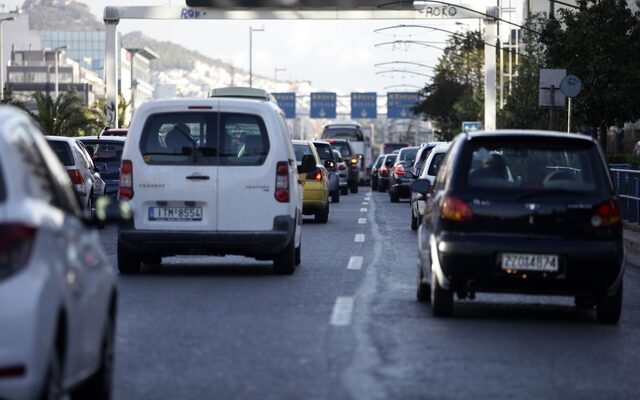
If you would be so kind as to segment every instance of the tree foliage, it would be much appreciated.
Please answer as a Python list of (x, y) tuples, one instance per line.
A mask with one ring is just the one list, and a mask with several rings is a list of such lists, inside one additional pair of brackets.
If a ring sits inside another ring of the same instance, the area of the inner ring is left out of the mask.
[(36, 92), (34, 96), (37, 112), (31, 114), (46, 135), (67, 136), (80, 136), (93, 131), (97, 129), (95, 121), (88, 117), (85, 107), (79, 97), (73, 92), (61, 92), (57, 99), (54, 100), (50, 95), (40, 92)]
[(416, 114), (421, 114), (423, 118), (432, 120), (439, 131), (439, 139), (448, 140), (460, 131), (461, 123), (466, 120), (475, 120), (480, 118), (483, 107), (484, 94), (483, 90), (484, 80), (483, 75), (484, 43), (479, 31), (453, 35), (435, 69), (435, 74), (431, 83), (421, 90), (421, 94), (424, 100), (413, 109)]

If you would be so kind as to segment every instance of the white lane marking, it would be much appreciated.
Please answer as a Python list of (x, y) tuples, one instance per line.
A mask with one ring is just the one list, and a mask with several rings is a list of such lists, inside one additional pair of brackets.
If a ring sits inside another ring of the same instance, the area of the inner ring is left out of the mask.
[(366, 212), (369, 210), (366, 208), (362, 208), (361, 207), (360, 212)]
[(350, 324), (352, 316), (354, 303), (354, 298), (352, 297), (342, 296), (337, 298), (332, 312), (330, 323), (335, 326), (346, 326)]
[(365, 240), (365, 235), (363, 234), (356, 234), (355, 237), (354, 241), (357, 242), (364, 242)]
[(366, 224), (367, 220), (366, 218), (359, 218), (358, 220), (358, 224)]
[(363, 207), (364, 206), (367, 206), (369, 204), (368, 201), (366, 201), (362, 202)]
[(360, 270), (362, 267), (363, 261), (363, 257), (361, 256), (352, 256), (349, 261), (347, 269), (352, 270)]

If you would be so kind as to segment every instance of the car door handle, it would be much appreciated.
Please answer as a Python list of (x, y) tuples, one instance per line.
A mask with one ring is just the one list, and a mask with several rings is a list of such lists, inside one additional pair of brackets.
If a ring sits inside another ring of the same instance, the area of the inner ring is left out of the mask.
[(190, 175), (192, 176), (187, 176), (186, 179), (193, 180), (209, 180), (210, 178), (209, 176), (201, 175)]

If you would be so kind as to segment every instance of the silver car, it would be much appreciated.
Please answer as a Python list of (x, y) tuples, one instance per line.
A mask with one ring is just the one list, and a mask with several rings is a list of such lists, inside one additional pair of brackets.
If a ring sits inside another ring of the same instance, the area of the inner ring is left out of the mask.
[(323, 164), (329, 173), (329, 186), (331, 201), (336, 204), (340, 199), (340, 181), (338, 173), (338, 168), (331, 144), (325, 141), (313, 141), (313, 143)]

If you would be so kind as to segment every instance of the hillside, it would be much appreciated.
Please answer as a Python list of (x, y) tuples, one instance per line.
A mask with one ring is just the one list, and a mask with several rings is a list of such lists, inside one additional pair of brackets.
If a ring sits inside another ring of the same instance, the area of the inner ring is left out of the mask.
[(77, 2), (70, 2), (65, 6), (59, 6), (55, 5), (49, 0), (26, 0), (23, 5), (22, 9), (29, 13), (30, 19), (30, 28), (34, 30), (43, 31), (55, 30), (64, 31), (88, 31), (103, 30), (104, 26), (103, 22), (99, 20), (91, 13), (89, 8), (86, 4)]

